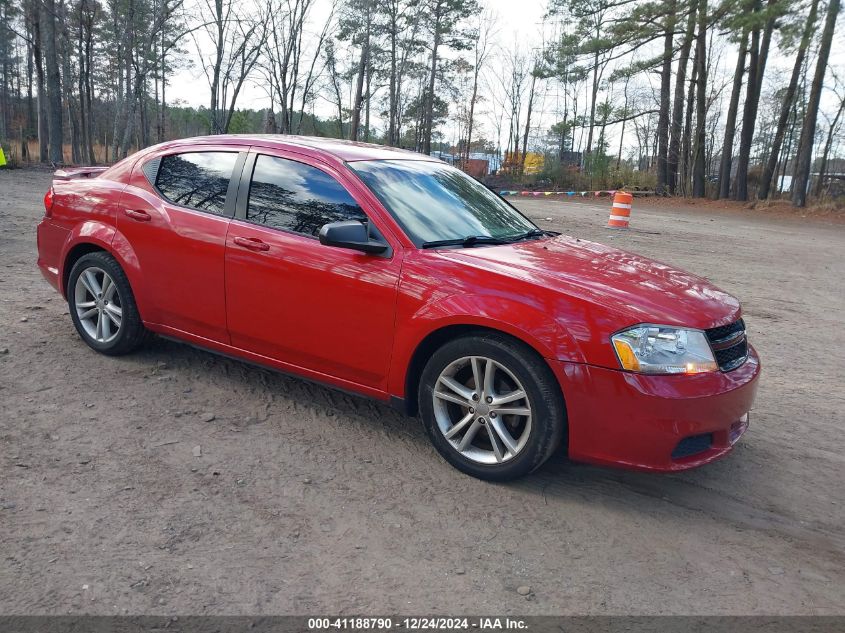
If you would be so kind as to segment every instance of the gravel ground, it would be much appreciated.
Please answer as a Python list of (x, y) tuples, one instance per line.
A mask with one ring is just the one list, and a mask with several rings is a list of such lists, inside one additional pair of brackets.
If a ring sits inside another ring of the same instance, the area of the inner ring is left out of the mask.
[(76, 337), (64, 302), (42, 279), (35, 266), (35, 227), (50, 178), (46, 171), (0, 171), (0, 592), (0, 614), (63, 614), (503, 613), (525, 614), (845, 614), (845, 521), (843, 412), (845, 225), (820, 219), (636, 201), (630, 231), (605, 230), (608, 201), (517, 200), (519, 206), (543, 226), (616, 245), (702, 274), (743, 300), (750, 337), (763, 358), (764, 371), (750, 429), (731, 456), (699, 470), (669, 476), (631, 473), (575, 464), (558, 454), (538, 473), (512, 485), (495, 485), (471, 479), (450, 468), (430, 447), (417, 420), (400, 417), (387, 407), (161, 339), (134, 356), (112, 359), (94, 354)]

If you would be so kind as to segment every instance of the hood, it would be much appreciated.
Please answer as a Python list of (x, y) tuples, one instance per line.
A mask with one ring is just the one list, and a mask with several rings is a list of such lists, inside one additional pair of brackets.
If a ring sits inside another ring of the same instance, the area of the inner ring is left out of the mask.
[(740, 302), (702, 278), (650, 259), (596, 243), (567, 236), (560, 236), (553, 239), (526, 241), (508, 245), (438, 251), (441, 255), (471, 265), (536, 284), (572, 297), (603, 306), (618, 313), (624, 322), (619, 327), (641, 323), (682, 326), (703, 329), (731, 323), (740, 317)]

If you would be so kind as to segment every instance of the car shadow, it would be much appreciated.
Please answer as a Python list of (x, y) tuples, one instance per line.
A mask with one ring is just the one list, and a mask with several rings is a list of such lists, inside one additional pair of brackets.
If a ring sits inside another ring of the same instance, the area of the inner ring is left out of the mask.
[[(322, 383), (286, 373), (241, 359), (234, 358), (178, 341), (155, 336), (142, 350), (127, 358), (141, 362), (154, 368), (160, 363), (167, 363), (169, 368), (197, 373), (208, 370), (215, 381), (226, 381), (232, 393), (255, 392), (260, 398), (263, 393), (269, 401), (278, 398), (290, 399), (298, 406), (326, 410), (365, 422), (377, 420), (385, 432), (401, 434), (425, 447), (430, 446), (424, 430), (415, 418), (406, 416), (386, 403), (328, 386)], [(192, 377), (196, 381), (202, 378)]]

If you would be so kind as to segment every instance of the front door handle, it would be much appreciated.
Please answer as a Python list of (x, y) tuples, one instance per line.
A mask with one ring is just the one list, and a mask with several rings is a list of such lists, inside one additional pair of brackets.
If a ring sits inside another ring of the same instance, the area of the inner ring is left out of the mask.
[(141, 210), (125, 209), (125, 215), (137, 221), (146, 222), (151, 220), (151, 215), (146, 212)]
[(257, 238), (253, 238), (235, 237), (233, 241), (236, 244), (245, 248), (256, 251), (268, 251), (271, 247), (266, 243)]

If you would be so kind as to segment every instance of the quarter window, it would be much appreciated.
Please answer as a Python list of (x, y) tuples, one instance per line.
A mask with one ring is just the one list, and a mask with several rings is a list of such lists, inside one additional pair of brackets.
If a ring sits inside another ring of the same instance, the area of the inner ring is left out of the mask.
[(225, 205), (229, 184), (237, 158), (237, 152), (194, 152), (163, 156), (156, 180), (156, 187), (165, 198), (175, 204), (192, 208), (218, 215), (226, 215)]
[(247, 220), (274, 228), (316, 237), (324, 224), (346, 220), (366, 221), (367, 217), (360, 207), (342, 185), (331, 176), (319, 169), (294, 161), (260, 154), (256, 160), (251, 183), (247, 212)]

